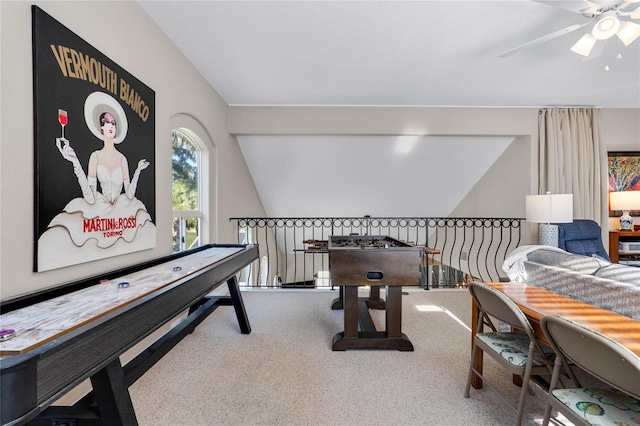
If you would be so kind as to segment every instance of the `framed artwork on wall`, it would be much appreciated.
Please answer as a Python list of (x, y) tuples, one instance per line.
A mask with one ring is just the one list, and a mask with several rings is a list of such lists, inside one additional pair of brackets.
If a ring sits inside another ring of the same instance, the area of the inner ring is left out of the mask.
[(156, 244), (155, 208), (155, 92), (106, 56), (37, 6), (32, 6), (33, 55), (35, 183), (34, 194), (34, 271), (40, 272), (153, 248)]
[[(640, 152), (634, 152), (629, 151), (625, 152), (608, 152), (608, 192), (619, 191), (633, 191), (640, 190)], [(622, 211), (613, 211), (609, 210), (609, 217), (618, 217), (622, 215)], [(640, 216), (640, 211), (630, 211), (631, 216)]]

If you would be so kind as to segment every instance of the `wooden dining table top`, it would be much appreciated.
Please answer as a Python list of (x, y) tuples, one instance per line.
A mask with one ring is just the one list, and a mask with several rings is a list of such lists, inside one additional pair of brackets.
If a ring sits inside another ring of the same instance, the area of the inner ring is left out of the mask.
[(530, 320), (538, 336), (543, 336), (539, 326), (539, 321), (545, 315), (559, 315), (598, 332), (621, 344), (640, 357), (640, 321), (635, 320), (552, 292), (530, 284), (514, 282), (485, 283), (500, 291), (513, 300)]

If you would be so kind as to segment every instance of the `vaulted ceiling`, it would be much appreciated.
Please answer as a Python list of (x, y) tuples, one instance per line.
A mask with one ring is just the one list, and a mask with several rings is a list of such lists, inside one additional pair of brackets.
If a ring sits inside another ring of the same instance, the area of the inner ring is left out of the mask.
[[(598, 43), (588, 59), (568, 50), (589, 29), (590, 25), (500, 58), (502, 52), (572, 25), (591, 22), (576, 10), (595, 4), (584, 1), (557, 1), (551, 2), (520, 0), (424, 1), (137, 1), (229, 105), (417, 106), (492, 107), (594, 106), (609, 108), (640, 108), (640, 39), (626, 48), (616, 37)], [(268, 216), (420, 215), (447, 216), (511, 145), (514, 139), (493, 139), (426, 136), (410, 140), (401, 135), (362, 138), (351, 136), (290, 136), (246, 135), (237, 137)], [(402, 147), (413, 143), (410, 156), (402, 154)], [(617, 2), (606, 0), (592, 0), (603, 7)], [(314, 165), (326, 171), (319, 180)], [(520, 171), (527, 174), (527, 160)], [(383, 167), (361, 167), (363, 163)], [(456, 157), (451, 152), (465, 153)]]
[[(421, 1), (138, 1), (143, 8), (226, 101), (229, 105), (396, 105), (508, 107), (566, 105), (584, 105), (606, 107), (640, 107), (640, 39), (627, 47), (616, 37), (598, 43), (588, 59), (568, 50), (592, 26), (586, 26), (545, 43), (526, 48), (504, 58), (497, 55), (517, 46), (575, 24), (587, 24), (592, 20), (566, 8), (577, 10), (593, 4), (586, 1), (546, 1), (560, 7), (529, 0)], [(623, 1), (592, 0), (602, 7)], [(637, 8), (639, 4), (629, 4), (628, 11)]]

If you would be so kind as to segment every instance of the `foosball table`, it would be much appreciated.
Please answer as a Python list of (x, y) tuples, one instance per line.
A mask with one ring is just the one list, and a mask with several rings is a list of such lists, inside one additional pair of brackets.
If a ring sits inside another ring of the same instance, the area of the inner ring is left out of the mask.
[[(344, 311), (344, 331), (336, 334), (333, 339), (332, 349), (338, 351), (353, 349), (395, 349), (403, 351), (413, 351), (413, 345), (401, 330), (402, 316), (402, 285), (419, 286), (423, 275), (423, 257), (426, 253), (423, 247), (417, 246), (385, 236), (371, 236), (351, 235), (349, 236), (330, 236), (328, 242), (328, 251), (330, 276), (333, 284), (340, 286), (341, 300), (333, 302), (333, 307), (342, 307)], [(368, 309), (385, 309), (385, 331), (377, 331)], [(370, 286), (372, 290), (369, 298), (359, 298), (358, 293), (359, 286)], [(379, 299), (379, 287), (386, 287), (386, 300)]]

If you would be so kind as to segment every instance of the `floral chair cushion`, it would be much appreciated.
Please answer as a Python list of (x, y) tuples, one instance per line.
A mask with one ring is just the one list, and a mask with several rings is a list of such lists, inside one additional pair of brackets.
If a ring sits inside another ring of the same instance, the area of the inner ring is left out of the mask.
[(608, 388), (580, 388), (578, 389), (557, 389), (552, 391), (552, 395), (591, 425), (594, 426), (635, 426), (640, 425), (640, 401), (619, 390)]
[[(530, 340), (526, 334), (518, 332), (489, 332), (485, 333), (478, 333), (476, 336), (510, 363), (516, 366), (525, 366), (527, 362)], [(541, 346), (546, 355), (550, 357), (554, 355), (553, 350), (548, 346), (541, 343)], [(538, 366), (544, 364), (535, 358), (533, 365)]]

